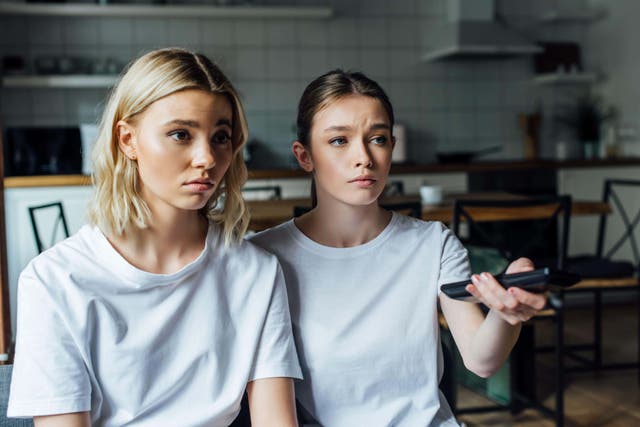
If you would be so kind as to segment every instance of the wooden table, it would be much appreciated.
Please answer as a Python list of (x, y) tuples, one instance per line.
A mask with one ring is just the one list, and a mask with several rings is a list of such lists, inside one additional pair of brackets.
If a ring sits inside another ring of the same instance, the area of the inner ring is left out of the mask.
[[(248, 207), (251, 213), (251, 222), (250, 229), (256, 231), (262, 230), (279, 224), (291, 218), (294, 206), (310, 206), (310, 198), (289, 199), (258, 201), (247, 201)], [(422, 212), (422, 219), (427, 220), (441, 221), (446, 223), (450, 222), (453, 212), (453, 199), (523, 199), (527, 196), (504, 193), (465, 193), (463, 194), (452, 194), (445, 197), (443, 203), (435, 205), (423, 205)], [(482, 215), (477, 217), (477, 221), (518, 220), (547, 218), (555, 210), (555, 205), (544, 205), (533, 209), (529, 207), (517, 210), (515, 216), (511, 207), (508, 213), (503, 209), (497, 208), (489, 210), (482, 208)], [(572, 215), (598, 215), (611, 212), (610, 206), (600, 201), (587, 201), (573, 200), (572, 205)], [(390, 201), (419, 201), (419, 195), (408, 195), (386, 199)]]

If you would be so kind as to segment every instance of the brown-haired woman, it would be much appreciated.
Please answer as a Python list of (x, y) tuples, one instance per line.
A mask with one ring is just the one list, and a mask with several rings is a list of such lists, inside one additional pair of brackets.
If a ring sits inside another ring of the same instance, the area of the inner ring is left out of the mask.
[[(439, 301), (466, 366), (481, 377), (489, 376), (503, 364), (518, 336), (521, 324), (544, 306), (546, 297), (513, 288), (506, 292), (490, 274), (473, 275), (467, 290), (491, 309), (486, 317), (477, 305), (453, 300), (438, 291), (440, 284), (469, 279), (470, 271), (466, 251), (454, 235), (440, 222), (426, 222), (387, 211), (379, 206), (377, 201), (387, 182), (394, 143), (392, 132), (394, 118), (391, 103), (379, 85), (362, 74), (335, 70), (319, 77), (308, 85), (299, 103), (298, 120), (298, 140), (293, 143), (293, 151), (301, 167), (312, 174), (317, 205), (305, 215), (252, 237), (252, 241), (277, 255), (285, 272), (295, 338), (305, 379), (296, 385), (296, 397), (310, 417), (325, 426), (458, 426), (438, 387), (442, 371), (436, 307)], [(526, 258), (510, 264), (508, 272), (531, 270), (533, 265)]]

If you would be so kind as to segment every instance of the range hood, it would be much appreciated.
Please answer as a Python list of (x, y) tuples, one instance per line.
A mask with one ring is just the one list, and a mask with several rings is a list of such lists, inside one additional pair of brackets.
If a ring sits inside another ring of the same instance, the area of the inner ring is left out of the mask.
[(508, 28), (497, 20), (495, 9), (495, 0), (447, 0), (447, 20), (428, 29), (427, 40), (429, 46), (422, 58), (427, 61), (445, 59), (495, 57), (504, 57), (518, 55), (530, 55), (544, 50), (517, 32)]

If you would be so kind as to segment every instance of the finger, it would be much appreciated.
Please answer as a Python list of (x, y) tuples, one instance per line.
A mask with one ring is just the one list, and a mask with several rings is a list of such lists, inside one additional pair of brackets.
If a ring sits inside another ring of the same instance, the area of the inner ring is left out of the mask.
[(472, 276), (472, 281), (482, 296), (483, 302), (489, 307), (498, 310), (498, 311), (511, 310), (518, 305), (517, 299), (507, 293), (503, 287), (488, 273), (482, 273), (482, 274)]
[(537, 312), (541, 310), (546, 306), (547, 298), (547, 294), (538, 294), (532, 293), (516, 287), (511, 287), (513, 288), (509, 288), (508, 293), (512, 295), (520, 304), (530, 307)]
[(508, 267), (506, 271), (507, 274), (510, 274), (518, 272), (532, 271), (535, 268), (533, 263), (529, 258), (521, 257), (512, 262)]

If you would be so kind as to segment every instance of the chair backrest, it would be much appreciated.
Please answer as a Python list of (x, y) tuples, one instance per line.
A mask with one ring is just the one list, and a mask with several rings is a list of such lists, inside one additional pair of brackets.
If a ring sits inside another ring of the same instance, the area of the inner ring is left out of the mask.
[[(42, 205), (32, 206), (28, 208), (30, 218), (36, 244), (39, 253), (51, 246), (63, 238), (69, 237), (69, 231), (64, 213), (62, 202), (54, 202)], [(47, 244), (43, 241), (44, 228), (49, 229), (50, 237)], [(52, 224), (52, 226), (45, 226), (45, 224)], [(59, 235), (61, 231), (62, 236)]]
[(293, 209), (293, 218), (298, 217), (308, 212), (312, 209), (310, 206), (294, 206)]
[(280, 186), (276, 185), (264, 185), (266, 186), (261, 186), (245, 187), (242, 189), (243, 197), (247, 200), (278, 200), (282, 198), (282, 191)]
[[(603, 202), (608, 203), (612, 203), (613, 210), (616, 215), (620, 217), (623, 227), (622, 235), (616, 239), (609, 249), (605, 253), (605, 235), (610, 214), (602, 214), (600, 217), (596, 251), (598, 257), (609, 259), (615, 254), (628, 242), (630, 245), (634, 260), (635, 266), (640, 266), (640, 254), (636, 237), (636, 232), (640, 219), (640, 208), (637, 207), (637, 201), (640, 200), (640, 180), (630, 180), (606, 179), (603, 190)], [(629, 189), (629, 187), (634, 187), (635, 193), (633, 197), (625, 199), (621, 192), (626, 192), (622, 189)], [(635, 214), (630, 215), (628, 209), (636, 210)], [(630, 201), (635, 203), (636, 206), (632, 207)]]
[(12, 365), (0, 365), (0, 427), (33, 427), (33, 421), (30, 419), (26, 419), (8, 418), (6, 417), (12, 372)]
[[(532, 252), (536, 244), (545, 246), (545, 239), (556, 238), (555, 252), (552, 263), (557, 268), (563, 268), (566, 260), (571, 209), (571, 196), (546, 196), (544, 197), (529, 197), (521, 199), (481, 200), (455, 200), (451, 229), (460, 238), (461, 221), (465, 221), (473, 242), (498, 250), (508, 262), (523, 256), (532, 257)], [(527, 227), (526, 237), (519, 234), (515, 242), (507, 228), (502, 228), (499, 233), (494, 230), (487, 230), (486, 224), (498, 222), (494, 218), (501, 218), (499, 222), (515, 221), (522, 216), (523, 211), (527, 211), (527, 216), (536, 220), (536, 227)], [(562, 229), (556, 234), (558, 225)]]
[[(416, 202), (381, 202), (380, 206), (387, 210), (394, 211), (399, 213), (417, 218), (421, 218), (422, 214), (422, 204), (418, 201)], [(298, 217), (311, 210), (312, 208), (308, 206), (294, 206), (293, 211), (293, 217)]]

